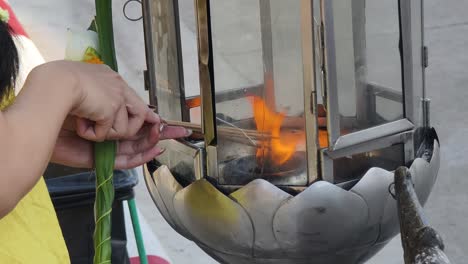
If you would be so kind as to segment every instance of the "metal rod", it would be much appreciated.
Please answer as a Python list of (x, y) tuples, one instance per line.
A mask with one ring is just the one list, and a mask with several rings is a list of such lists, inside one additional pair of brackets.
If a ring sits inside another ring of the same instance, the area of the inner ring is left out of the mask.
[(198, 36), (198, 51), (199, 71), (201, 95), (201, 103), (203, 131), (206, 146), (216, 146), (217, 142), (216, 137), (216, 128), (214, 86), (213, 61), (212, 36), (211, 33), (210, 10), (210, 0), (196, 0), (196, 11)]
[(272, 26), (271, 9), (271, 0), (259, 0), (260, 20), (261, 32), (262, 52), (263, 64), (264, 76), (264, 80), (263, 97), (265, 101), (267, 106), (271, 109), (276, 109), (275, 88), (274, 71), (273, 38)]
[(327, 119), (327, 126), (329, 137), (329, 148), (332, 149), (341, 135), (340, 116), (339, 109), (337, 79), (338, 81), (337, 72), (336, 43), (335, 39), (334, 10), (333, 1), (321, 0), (321, 13), (323, 26), (324, 44), (323, 42), (324, 54), (324, 68), (323, 68), (325, 80), (325, 84)]
[(426, 128), (430, 128), (431, 124), (430, 123), (430, 104), (431, 100), (429, 98), (425, 98), (423, 99), (422, 100), (423, 120), (423, 126)]
[[(246, 136), (250, 137), (255, 140), (263, 140), (273, 138), (269, 134), (260, 132), (255, 130), (243, 129), (233, 127), (223, 126), (218, 126), (218, 132), (220, 136), (246, 137)], [(191, 123), (180, 121), (168, 120), (164, 120), (165, 123), (170, 126), (177, 126), (186, 128), (191, 130), (195, 133), (202, 133), (202, 126), (199, 124)]]
[(367, 77), (367, 55), (366, 44), (367, 40), (366, 33), (366, 0), (355, 0), (351, 2), (352, 24), (353, 35), (354, 59), (355, 83), (356, 108), (356, 117), (359, 123), (363, 124), (367, 124), (369, 120), (368, 114), (373, 113), (367, 110), (365, 98), (366, 100), (367, 85), (366, 81)]
[(317, 106), (316, 91), (315, 47), (314, 37), (315, 31), (313, 20), (313, 1), (307, 0), (301, 0), (301, 18), (302, 52), (303, 74), (304, 110), (304, 119), (302, 121), (305, 126), (307, 158), (308, 183), (311, 183), (317, 180), (321, 174), (318, 158), (318, 150), (320, 147), (318, 141), (318, 111), (316, 111)]
[(158, 105), (157, 98), (155, 92), (156, 82), (155, 69), (154, 58), (153, 41), (152, 33), (150, 5), (149, 0), (142, 0), (143, 27), (144, 35), (145, 51), (146, 65), (147, 69), (145, 72), (145, 85), (149, 92), (150, 103), (156, 106), (156, 110)]
[(180, 94), (179, 95), (181, 116), (182, 120), (186, 121), (190, 121), (190, 113), (188, 108), (185, 103), (185, 86), (183, 60), (182, 44), (180, 27), (179, 4), (179, 0), (173, 0), (173, 9), (174, 19), (175, 33), (177, 56), (178, 71), (179, 89)]

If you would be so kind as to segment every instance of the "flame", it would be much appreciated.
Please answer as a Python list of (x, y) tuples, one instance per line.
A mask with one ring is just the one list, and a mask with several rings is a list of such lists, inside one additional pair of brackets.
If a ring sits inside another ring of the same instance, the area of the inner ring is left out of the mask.
[(281, 165), (288, 161), (296, 151), (297, 145), (304, 142), (305, 138), (305, 135), (303, 131), (293, 132), (284, 132), (280, 130), (285, 117), (285, 113), (279, 113), (267, 107), (266, 103), (261, 98), (253, 95), (250, 99), (253, 108), (254, 120), (258, 131), (272, 136), (267, 139), (259, 141), (260, 145), (256, 154), (257, 159), (263, 161), (268, 160), (277, 165)]

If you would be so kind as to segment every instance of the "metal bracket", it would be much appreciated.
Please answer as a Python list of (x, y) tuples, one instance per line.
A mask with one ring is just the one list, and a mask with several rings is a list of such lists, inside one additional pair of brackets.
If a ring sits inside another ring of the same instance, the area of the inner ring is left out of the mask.
[(423, 120), (423, 126), (426, 128), (430, 128), (430, 104), (431, 100), (428, 98), (423, 98), (422, 101)]
[(423, 59), (422, 64), (423, 62), (423, 67), (426, 68), (429, 66), (429, 55), (428, 48), (429, 47), (425, 46), (423, 48), (423, 55), (422, 57)]
[(144, 87), (145, 91), (149, 91), (150, 84), (150, 80), (149, 77), (150, 79), (148, 72), (148, 70), (144, 70), (143, 73), (144, 83)]

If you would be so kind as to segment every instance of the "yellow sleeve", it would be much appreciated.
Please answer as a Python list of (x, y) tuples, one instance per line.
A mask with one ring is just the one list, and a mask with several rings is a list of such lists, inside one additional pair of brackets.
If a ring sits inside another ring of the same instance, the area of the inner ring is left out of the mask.
[(0, 220), (0, 263), (21, 264), (37, 263), (58, 264), (65, 264), (70, 263), (68, 252), (61, 231), (56, 214), (47, 189), (44, 179), (42, 177), (34, 188), (23, 198), (12, 212)]

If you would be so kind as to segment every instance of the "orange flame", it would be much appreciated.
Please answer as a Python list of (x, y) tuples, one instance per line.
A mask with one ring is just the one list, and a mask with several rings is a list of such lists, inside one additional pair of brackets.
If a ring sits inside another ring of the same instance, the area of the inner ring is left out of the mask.
[(253, 108), (254, 120), (258, 131), (270, 135), (270, 138), (259, 141), (260, 145), (256, 154), (257, 159), (265, 161), (266, 160), (272, 161), (275, 165), (281, 165), (290, 159), (295, 152), (298, 144), (304, 142), (305, 136), (304, 132), (302, 131), (294, 133), (281, 131), (281, 126), (285, 117), (285, 113), (277, 113), (276, 111), (269, 109), (264, 101), (260, 97), (254, 96), (250, 98)]

